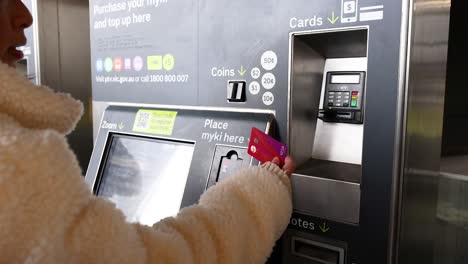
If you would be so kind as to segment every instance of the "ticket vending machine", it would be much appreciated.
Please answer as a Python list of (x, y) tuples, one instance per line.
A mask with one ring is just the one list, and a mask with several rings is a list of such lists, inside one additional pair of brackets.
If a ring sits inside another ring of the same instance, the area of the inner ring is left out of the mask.
[[(91, 0), (90, 4), (94, 118), (96, 135), (95, 147), (86, 179), (96, 195), (107, 197), (126, 213), (128, 220), (150, 224), (196, 202), (206, 189), (229, 176), (239, 168), (259, 165), (246, 152), (251, 127), (256, 127), (287, 143), (299, 166), (292, 178), (294, 210), (289, 226), (270, 258), (270, 263), (358, 264), (395, 262), (398, 230), (403, 128), (405, 117), (407, 70), (412, 2), (404, 0), (264, 1), (229, 0), (127, 1)], [(164, 175), (175, 168), (177, 171), (171, 179)]]

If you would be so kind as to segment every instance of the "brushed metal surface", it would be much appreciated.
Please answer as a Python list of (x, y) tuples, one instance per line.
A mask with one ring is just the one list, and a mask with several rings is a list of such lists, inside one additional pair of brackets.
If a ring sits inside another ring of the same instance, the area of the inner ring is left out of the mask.
[(437, 225), (436, 216), (438, 190), (444, 103), (450, 12), (450, 1), (415, 0), (412, 7), (412, 19), (409, 43), (407, 99), (406, 128), (404, 132), (405, 150), (405, 155), (402, 183), (401, 202), (401, 213), (399, 237), (398, 263), (435, 263), (435, 246)]
[(360, 184), (334, 180), (297, 174), (294, 174), (292, 178), (292, 186), (293, 192), (301, 193), (308, 195), (293, 196), (293, 200), (294, 210), (298, 212), (340, 222), (350, 223), (355, 224), (359, 224), (360, 202)]
[(318, 114), (321, 90), (325, 63), (325, 58), (301, 39), (293, 36), (291, 47), (292, 49), (291, 90), (289, 124), (289, 144), (291, 153), (296, 159), (299, 165), (311, 157)]

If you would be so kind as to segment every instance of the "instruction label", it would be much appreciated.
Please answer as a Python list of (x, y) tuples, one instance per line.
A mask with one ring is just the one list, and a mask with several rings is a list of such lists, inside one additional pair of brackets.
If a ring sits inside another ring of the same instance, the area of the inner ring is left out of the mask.
[(331, 229), (331, 228), (327, 222), (315, 223), (315, 222), (303, 219), (300, 217), (295, 217), (293, 216), (290, 220), (290, 225), (303, 229), (310, 231), (315, 231), (323, 234), (327, 233), (332, 230)]
[(152, 14), (147, 12), (149, 8), (158, 8), (168, 3), (169, 0), (128, 0), (126, 1), (117, 1), (119, 2), (112, 1), (102, 4), (94, 4), (92, 8), (93, 14), (97, 19), (94, 23), (93, 28), (96, 30), (109, 28), (118, 29), (121, 27), (128, 27), (135, 24), (142, 24), (151, 22), (152, 18)]
[(245, 137), (241, 136), (232, 135), (228, 133), (229, 124), (228, 122), (213, 120), (215, 119), (206, 119), (204, 122), (204, 131), (202, 132), (201, 139), (208, 142), (221, 142), (233, 144), (243, 144), (245, 141)]
[(155, 134), (164, 135), (172, 135), (177, 113), (176, 111), (149, 110), (142, 109), (137, 112), (134, 123), (133, 130), (135, 132), (139, 132)]
[(289, 23), (290, 28), (293, 29), (298, 29), (309, 28), (318, 27), (323, 25), (323, 17), (315, 15), (314, 16), (308, 17), (294, 17), (290, 18)]

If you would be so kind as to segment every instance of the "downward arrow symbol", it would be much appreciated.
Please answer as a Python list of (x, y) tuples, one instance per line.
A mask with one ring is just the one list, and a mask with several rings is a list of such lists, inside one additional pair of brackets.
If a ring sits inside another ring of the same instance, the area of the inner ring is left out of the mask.
[(324, 233), (328, 232), (330, 229), (330, 227), (327, 227), (326, 223), (324, 222), (323, 224), (319, 226), (320, 230)]
[(238, 72), (241, 76), (245, 76), (243, 75), (247, 72), (246, 71), (242, 65), (240, 70), (238, 70)]
[(327, 18), (328, 20), (331, 24), (335, 24), (339, 18), (340, 17), (335, 16), (335, 13), (333, 12), (332, 11), (332, 15), (331, 19), (330, 17)]

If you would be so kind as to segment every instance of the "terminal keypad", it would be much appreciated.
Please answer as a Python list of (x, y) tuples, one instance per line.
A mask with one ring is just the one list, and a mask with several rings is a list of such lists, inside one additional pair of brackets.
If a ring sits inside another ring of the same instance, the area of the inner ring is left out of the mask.
[(329, 91), (327, 101), (328, 99), (328, 106), (331, 107), (349, 107), (351, 99), (350, 96), (350, 92), (334, 91)]

